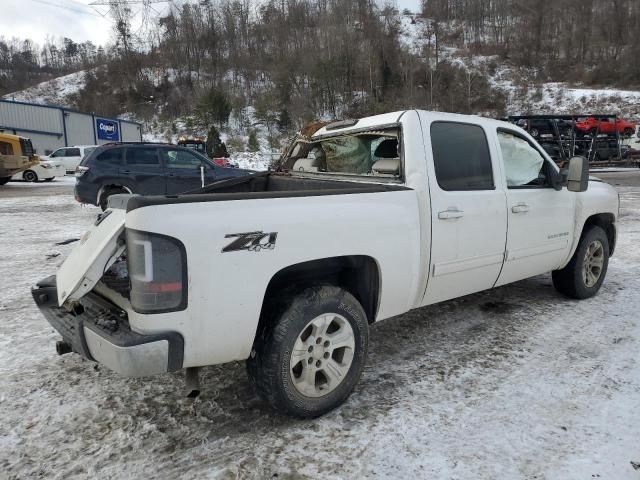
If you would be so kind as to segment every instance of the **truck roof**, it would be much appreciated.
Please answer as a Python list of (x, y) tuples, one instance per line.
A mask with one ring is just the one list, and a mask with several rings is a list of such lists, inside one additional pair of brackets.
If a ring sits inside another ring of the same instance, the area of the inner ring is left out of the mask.
[(331, 123), (321, 128), (312, 135), (311, 139), (337, 134), (355, 132), (372, 128), (378, 128), (387, 125), (389, 126), (397, 124), (405, 113), (413, 111), (423, 113), (432, 118), (446, 121), (467, 122), (471, 119), (481, 125), (491, 125), (495, 127), (501, 126), (519, 130), (519, 127), (511, 123), (473, 115), (457, 114), (433, 111), (419, 110), (405, 110), (366, 117), (351, 121), (344, 121)]

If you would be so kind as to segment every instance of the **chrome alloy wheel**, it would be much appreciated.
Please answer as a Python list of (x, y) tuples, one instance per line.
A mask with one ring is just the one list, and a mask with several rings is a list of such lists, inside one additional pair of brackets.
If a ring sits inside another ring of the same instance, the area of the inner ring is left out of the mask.
[(299, 393), (308, 397), (321, 397), (332, 391), (344, 380), (350, 369), (353, 359), (355, 344), (355, 339), (353, 329), (348, 321), (343, 316), (333, 313), (326, 313), (311, 320), (302, 331), (296, 340), (290, 358), (290, 373), (293, 384)]
[(583, 263), (582, 275), (585, 286), (589, 288), (593, 287), (598, 281), (601, 275), (604, 264), (604, 249), (602, 244), (598, 239), (590, 243), (586, 251)]

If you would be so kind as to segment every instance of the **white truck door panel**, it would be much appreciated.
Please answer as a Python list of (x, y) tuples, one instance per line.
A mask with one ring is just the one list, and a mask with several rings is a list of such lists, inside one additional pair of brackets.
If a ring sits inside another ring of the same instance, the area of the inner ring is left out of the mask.
[(574, 194), (565, 189), (555, 191), (550, 182), (550, 170), (555, 168), (528, 139), (516, 132), (500, 131), (498, 135), (499, 147), (504, 165), (507, 191), (508, 218), (507, 251), (503, 268), (497, 285), (502, 285), (550, 271), (561, 265), (568, 255), (573, 237), (575, 202)]
[(428, 162), (429, 186), (431, 201), (432, 240), (430, 275), (423, 304), (433, 303), (465, 295), (492, 287), (498, 278), (504, 257), (507, 223), (505, 196), (504, 191), (497, 187), (496, 177), (500, 176), (500, 170), (492, 159), (491, 150), (484, 129), (478, 125), (449, 122), (433, 122), (425, 133)]

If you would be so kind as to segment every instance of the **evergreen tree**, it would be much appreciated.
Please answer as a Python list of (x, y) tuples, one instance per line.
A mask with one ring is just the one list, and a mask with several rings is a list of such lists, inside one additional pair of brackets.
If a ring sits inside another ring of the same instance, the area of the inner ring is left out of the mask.
[(218, 131), (214, 125), (211, 125), (207, 135), (207, 153), (210, 158), (230, 157), (225, 144), (221, 139)]
[(254, 152), (258, 151), (260, 147), (257, 138), (257, 134), (255, 130), (251, 130), (249, 133), (248, 140), (248, 150)]

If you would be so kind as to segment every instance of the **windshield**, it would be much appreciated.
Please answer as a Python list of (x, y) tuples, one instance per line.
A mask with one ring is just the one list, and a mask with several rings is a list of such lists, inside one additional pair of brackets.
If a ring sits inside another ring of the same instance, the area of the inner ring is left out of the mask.
[(285, 169), (295, 171), (331, 174), (364, 175), (380, 175), (396, 177), (400, 176), (400, 149), (398, 140), (399, 134), (398, 129), (391, 129), (325, 138), (315, 141), (300, 140), (292, 149), (288, 158), (284, 159), (283, 165)]

